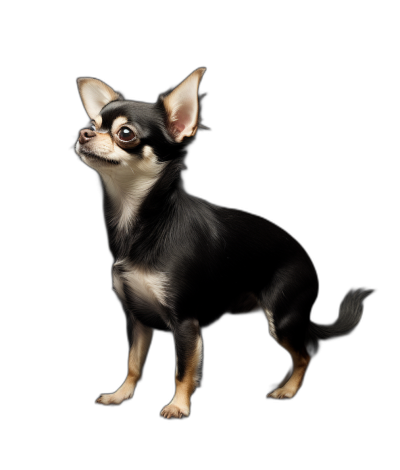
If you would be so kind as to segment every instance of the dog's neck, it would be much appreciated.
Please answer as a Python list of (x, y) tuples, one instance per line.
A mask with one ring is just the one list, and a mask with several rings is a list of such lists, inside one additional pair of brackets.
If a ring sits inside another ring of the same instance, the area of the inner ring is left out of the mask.
[(134, 227), (140, 207), (145, 198), (152, 187), (158, 179), (160, 175), (145, 175), (138, 173), (129, 175), (127, 171), (121, 172), (115, 172), (102, 173), (101, 175), (106, 193), (110, 203), (108, 218), (111, 225), (121, 232), (126, 232)]
[(170, 211), (175, 199), (173, 195), (179, 186), (181, 164), (177, 161), (158, 163), (156, 167), (152, 167), (152, 171), (139, 166), (133, 169), (119, 168), (113, 168), (106, 172), (99, 172), (102, 180), (105, 194), (105, 215), (111, 250), (116, 257), (122, 256), (130, 247), (140, 234), (143, 224), (155, 226), (162, 219), (161, 215)]

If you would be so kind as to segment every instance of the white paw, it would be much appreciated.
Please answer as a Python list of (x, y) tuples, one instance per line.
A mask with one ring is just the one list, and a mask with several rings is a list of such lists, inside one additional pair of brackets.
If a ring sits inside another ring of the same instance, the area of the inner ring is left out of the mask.
[(283, 388), (278, 388), (272, 392), (267, 394), (267, 398), (274, 398), (277, 400), (282, 400), (290, 398), (293, 398), (296, 394), (296, 390), (289, 388), (281, 387)]
[(189, 415), (189, 409), (186, 407), (180, 407), (171, 403), (170, 404), (164, 407), (160, 414), (161, 417), (167, 419), (176, 419), (187, 418)]
[(97, 398), (96, 403), (100, 403), (105, 405), (114, 404), (119, 404), (128, 399), (132, 398), (134, 390), (134, 387), (129, 386), (123, 386), (112, 394), (102, 394)]

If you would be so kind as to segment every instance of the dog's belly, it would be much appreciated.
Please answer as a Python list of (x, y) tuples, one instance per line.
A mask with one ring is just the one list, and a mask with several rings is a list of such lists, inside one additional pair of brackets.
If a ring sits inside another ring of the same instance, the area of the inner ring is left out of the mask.
[(169, 320), (167, 314), (167, 298), (166, 294), (167, 282), (167, 274), (160, 272), (156, 272), (148, 270), (135, 266), (124, 260), (118, 260), (114, 263), (112, 272), (113, 282), (113, 288), (121, 301), (127, 310), (132, 312), (140, 321), (149, 326), (159, 329), (169, 329)]

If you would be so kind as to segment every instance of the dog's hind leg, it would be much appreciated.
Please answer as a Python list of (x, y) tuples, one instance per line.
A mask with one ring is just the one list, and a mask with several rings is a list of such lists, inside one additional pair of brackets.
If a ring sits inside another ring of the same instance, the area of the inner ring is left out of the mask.
[[(310, 361), (310, 357), (305, 346), (305, 341), (302, 337), (302, 330), (300, 327), (297, 335), (293, 330), (291, 331), (287, 327), (290, 322), (290, 311), (285, 317), (284, 321), (277, 321), (277, 315), (275, 315), (268, 309), (264, 309), (269, 323), (270, 333), (277, 341), (284, 348), (290, 353), (293, 363), (293, 369), (289, 379), (280, 387), (268, 394), (268, 397), (275, 398), (291, 398), (296, 394), (302, 383), (305, 372)], [(298, 316), (298, 313), (291, 313)]]
[(175, 394), (171, 402), (162, 409), (161, 415), (166, 418), (180, 418), (183, 416), (188, 416), (190, 412), (190, 398), (196, 388), (200, 384), (202, 369), (203, 346), (199, 324), (197, 320), (190, 319), (179, 323), (173, 330), (176, 353), (176, 389)]
[(289, 343), (284, 342), (280, 342), (281, 346), (288, 350), (292, 357), (293, 363), (293, 369), (290, 377), (288, 381), (267, 395), (268, 397), (273, 398), (292, 398), (296, 394), (299, 389), (301, 385), (308, 365), (310, 360), (310, 356), (308, 355), (307, 351), (297, 351), (291, 347)]
[(270, 333), (277, 341), (283, 347), (290, 353), (293, 363), (293, 369), (289, 378), (284, 384), (267, 395), (272, 398), (292, 398), (297, 392), (301, 385), (310, 360), (310, 356), (307, 351), (306, 345), (307, 341), (307, 333), (309, 326), (311, 309), (317, 294), (317, 280), (310, 276), (302, 279), (294, 278), (296, 282), (293, 282), (293, 276), (286, 272), (284, 276), (280, 272), (279, 281), (273, 284), (261, 297), (261, 304), (266, 314), (269, 324)]
[(153, 332), (153, 329), (146, 326), (136, 320), (128, 320), (128, 333), (130, 340), (130, 349), (128, 363), (128, 374), (125, 381), (117, 391), (111, 394), (102, 394), (95, 402), (107, 405), (110, 404), (119, 404), (123, 401), (132, 397), (137, 383), (141, 376), (142, 369), (146, 358), (151, 341)]

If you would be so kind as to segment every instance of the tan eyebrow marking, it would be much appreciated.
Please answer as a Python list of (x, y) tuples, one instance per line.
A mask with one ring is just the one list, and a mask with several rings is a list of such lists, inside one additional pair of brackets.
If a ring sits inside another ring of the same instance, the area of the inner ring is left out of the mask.
[(112, 128), (112, 134), (116, 133), (116, 132), (120, 126), (128, 122), (128, 118), (124, 116), (120, 116), (113, 121)]

